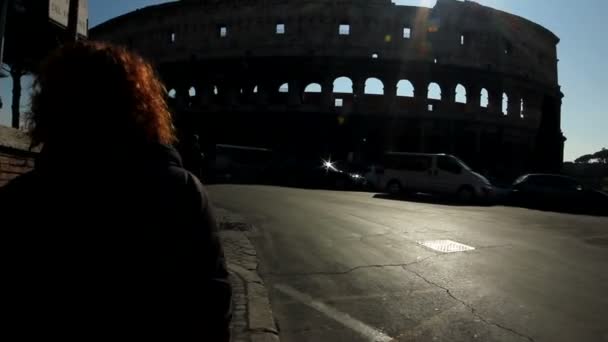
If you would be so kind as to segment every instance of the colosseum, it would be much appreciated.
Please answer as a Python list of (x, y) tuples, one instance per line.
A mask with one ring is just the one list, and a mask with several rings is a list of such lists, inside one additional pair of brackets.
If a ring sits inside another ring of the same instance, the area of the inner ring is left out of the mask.
[(126, 45), (152, 61), (166, 85), (171, 104), (183, 134), (199, 134), (207, 149), (220, 143), (268, 148), (286, 155), (314, 154), (361, 161), (372, 161), (385, 151), (438, 152), (455, 154), (477, 169), (495, 176), (511, 176), (524, 171), (556, 171), (562, 166), (564, 139), (561, 129), (561, 102), (563, 97), (558, 81), (557, 36), (541, 26), (523, 18), (470, 1), (438, 0), (433, 8), (396, 5), (389, 0), (183, 0), (146, 7), (110, 20), (91, 29), (91, 38)]

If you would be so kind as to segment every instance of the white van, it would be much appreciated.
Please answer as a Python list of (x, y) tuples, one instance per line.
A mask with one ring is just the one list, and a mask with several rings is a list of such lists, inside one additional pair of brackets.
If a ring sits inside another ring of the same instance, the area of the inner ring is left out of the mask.
[(377, 190), (396, 194), (404, 191), (432, 193), (447, 195), (456, 195), (462, 201), (471, 201), (475, 199), (489, 199), (493, 191), (491, 183), (483, 176), (475, 172), (459, 159), (451, 155), (441, 154), (429, 154), (390, 152), (385, 154), (381, 165), (374, 165), (365, 176), (368, 182), (374, 185)]

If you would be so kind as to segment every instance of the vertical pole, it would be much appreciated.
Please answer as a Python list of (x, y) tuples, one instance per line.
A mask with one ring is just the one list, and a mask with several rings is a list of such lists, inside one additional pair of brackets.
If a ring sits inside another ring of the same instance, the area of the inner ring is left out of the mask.
[(11, 124), (13, 128), (19, 129), (21, 124), (20, 107), (20, 101), (22, 93), (21, 78), (23, 74), (20, 69), (13, 66), (11, 69), (11, 75), (13, 83), (12, 98), (12, 103), (11, 107), (12, 113), (12, 119)]
[[(3, 66), (4, 45), (4, 41), (6, 22), (8, 7), (9, 0), (0, 0), (0, 68)], [(0, 70), (0, 77), (2, 77), (4, 73)]]
[[(6, 22), (8, 7), (9, 0), (0, 0), (0, 79), (7, 76), (2, 69), (3, 65), (4, 47), (4, 41)], [(3, 103), (0, 97), (0, 109), (4, 108), (3, 107)]]
[(69, 10), (68, 23), (68, 41), (78, 41), (78, 26), (79, 10), (80, 0), (70, 0)]

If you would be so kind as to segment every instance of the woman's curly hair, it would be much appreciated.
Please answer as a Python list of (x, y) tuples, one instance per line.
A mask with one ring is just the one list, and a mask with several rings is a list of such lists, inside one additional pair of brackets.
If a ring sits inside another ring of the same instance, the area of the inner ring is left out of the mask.
[(97, 144), (108, 142), (120, 145), (127, 144), (145, 144), (152, 143), (171, 144), (176, 140), (171, 115), (166, 104), (166, 91), (150, 64), (141, 57), (123, 48), (100, 42), (86, 41), (63, 46), (50, 55), (42, 65), (34, 81), (29, 126), (33, 146), (59, 143), (78, 144)]

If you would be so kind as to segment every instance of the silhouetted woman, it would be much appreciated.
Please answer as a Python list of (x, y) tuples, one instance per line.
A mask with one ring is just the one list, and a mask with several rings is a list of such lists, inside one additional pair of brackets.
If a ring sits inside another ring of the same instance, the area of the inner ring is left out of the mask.
[(40, 145), (42, 149), (34, 171), (19, 178), (0, 190), (0, 219), (2, 250), (5, 254), (2, 278), (3, 288), (1, 305), (4, 336), (15, 336), (19, 340), (88, 340), (101, 337), (107, 340), (168, 340), (228, 341), (231, 293), (224, 259), (209, 201), (199, 180), (183, 169), (178, 155), (171, 146), (174, 141), (174, 131), (165, 100), (165, 90), (150, 65), (140, 57), (123, 49), (102, 43), (82, 42), (60, 48), (42, 66), (33, 87), (30, 129), (33, 145)]

